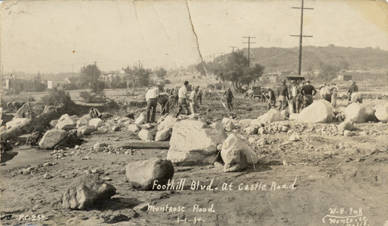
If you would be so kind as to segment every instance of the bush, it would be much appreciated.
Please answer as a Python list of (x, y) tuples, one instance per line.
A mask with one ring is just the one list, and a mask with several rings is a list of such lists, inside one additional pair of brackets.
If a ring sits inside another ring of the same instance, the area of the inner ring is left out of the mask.
[(83, 91), (78, 95), (85, 101), (83, 102), (92, 103), (99, 103), (107, 101), (104, 95), (100, 93), (101, 94), (94, 93), (87, 91)]
[(40, 101), (42, 104), (49, 105), (62, 105), (60, 104), (67, 105), (74, 104), (69, 94), (63, 90), (51, 89), (48, 94), (42, 97)]

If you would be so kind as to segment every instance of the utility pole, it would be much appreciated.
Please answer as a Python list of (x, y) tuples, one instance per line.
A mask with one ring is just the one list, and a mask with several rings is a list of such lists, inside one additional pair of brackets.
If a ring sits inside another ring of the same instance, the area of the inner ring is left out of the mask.
[(304, 0), (301, 0), (301, 7), (292, 7), (292, 9), (297, 9), (301, 11), (300, 22), (300, 34), (298, 35), (290, 35), (293, 37), (299, 37), (299, 59), (298, 70), (298, 74), (301, 75), (302, 65), (302, 54), (303, 42), (303, 38), (307, 37), (311, 38), (314, 36), (310, 35), (303, 35), (303, 26), (304, 14), (304, 10), (312, 10), (315, 8), (308, 8), (304, 7)]
[(251, 44), (255, 44), (255, 42), (252, 42), (251, 39), (257, 38), (255, 37), (249, 36), (245, 36), (242, 38), (247, 39), (247, 42), (243, 42), (243, 43), (248, 45), (247, 51), (248, 53), (247, 52), (248, 57), (247, 55), (248, 61), (248, 68), (250, 65), (251, 58), (250, 55), (250, 48)]

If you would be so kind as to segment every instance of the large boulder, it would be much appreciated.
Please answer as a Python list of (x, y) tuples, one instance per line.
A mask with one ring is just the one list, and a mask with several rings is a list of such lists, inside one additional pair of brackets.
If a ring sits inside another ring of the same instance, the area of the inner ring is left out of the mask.
[(161, 121), (159, 125), (158, 124), (157, 129), (158, 131), (168, 129), (172, 129), (177, 121), (178, 120), (177, 118), (170, 115), (169, 115), (165, 117), (163, 121)]
[(128, 124), (127, 130), (133, 133), (137, 133), (140, 129), (140, 127), (136, 124), (130, 124), (129, 126)]
[(284, 118), (281, 114), (281, 112), (276, 109), (271, 109), (266, 113), (263, 115), (262, 115), (257, 118), (261, 123), (272, 123), (272, 122), (284, 120)]
[(49, 149), (53, 148), (64, 139), (67, 135), (67, 131), (58, 129), (51, 129), (53, 130), (48, 130), (41, 139), (39, 143), (39, 147), (43, 149)]
[(85, 126), (89, 125), (89, 121), (91, 118), (89, 114), (87, 114), (83, 116), (79, 119), (78, 119), (76, 124), (77, 128), (84, 126)]
[(172, 128), (165, 128), (161, 130), (159, 130), (157, 131), (155, 137), (155, 141), (165, 141), (169, 140), (169, 139), (171, 136)]
[(217, 154), (217, 150), (216, 148), (218, 144), (222, 144), (226, 137), (225, 133), (222, 128), (222, 126), (215, 126), (214, 128), (210, 128), (207, 124), (201, 121), (193, 120), (183, 120), (176, 123), (173, 128), (172, 135), (170, 141), (170, 148), (167, 155), (167, 159), (175, 163), (183, 165), (206, 164), (211, 163), (215, 158)]
[(88, 124), (96, 129), (97, 129), (102, 126), (103, 126), (104, 123), (103, 122), (100, 118), (94, 118), (90, 119)]
[(6, 123), (6, 129), (9, 130), (19, 128), (21, 128), (26, 125), (32, 120), (28, 118), (13, 118), (12, 120)]
[(75, 122), (68, 114), (63, 114), (58, 120), (55, 128), (65, 130), (70, 130), (75, 128), (76, 127), (76, 123)]
[(128, 181), (133, 187), (141, 189), (148, 190), (152, 189), (154, 182), (157, 184), (163, 185), (167, 183), (169, 179), (172, 179), (174, 172), (174, 168), (171, 161), (167, 160), (164, 160), (156, 158), (146, 160), (142, 160), (128, 163), (126, 167), (126, 176)]
[(305, 108), (298, 114), (297, 121), (301, 122), (310, 123), (327, 123), (332, 121), (334, 116), (333, 109), (332, 105), (328, 101), (324, 100), (317, 100), (312, 103), (312, 104)]
[(221, 155), (222, 159), (225, 163), (224, 168), (224, 172), (230, 172), (239, 171), (244, 169), (251, 165), (257, 164), (258, 160), (257, 154), (251, 149), (252, 148), (248, 145), (248, 141), (240, 137), (235, 134), (230, 134), (224, 142), (222, 146)]
[(141, 129), (139, 133), (138, 132), (138, 136), (141, 140), (146, 141), (153, 141), (155, 136), (155, 131), (151, 129)]
[(30, 103), (26, 103), (24, 104), (19, 108), (15, 114), (14, 118), (32, 118), (34, 117), (34, 113), (32, 109), (32, 107)]
[(135, 124), (140, 125), (145, 123), (146, 119), (146, 117), (144, 113), (142, 113), (136, 118), (135, 123)]
[(345, 108), (344, 112), (345, 116), (345, 120), (352, 121), (356, 123), (363, 123), (369, 121), (374, 121), (374, 119), (375, 117), (373, 108), (370, 107), (359, 103), (353, 103), (351, 104)]
[(388, 122), (388, 103), (384, 103), (386, 104), (383, 104), (376, 106), (376, 110), (375, 115), (378, 120), (384, 122)]
[(253, 120), (251, 119), (242, 119), (238, 121), (238, 125), (242, 128), (245, 128), (250, 126)]
[(347, 120), (341, 123), (337, 126), (338, 130), (342, 132), (346, 130), (347, 130), (351, 131), (356, 129), (354, 125), (353, 121), (349, 120)]
[(82, 136), (89, 135), (93, 132), (97, 130), (94, 127), (90, 126), (84, 126), (86, 125), (82, 126), (78, 128), (77, 129), (77, 136)]
[(79, 210), (92, 208), (98, 202), (110, 199), (112, 196), (116, 194), (116, 189), (113, 185), (105, 183), (99, 179), (98, 175), (86, 175), (79, 178), (71, 184), (62, 196), (62, 207), (68, 209), (77, 209)]
[(236, 127), (234, 122), (233, 119), (229, 118), (223, 118), (222, 121), (222, 123), (224, 130), (229, 132), (233, 130)]

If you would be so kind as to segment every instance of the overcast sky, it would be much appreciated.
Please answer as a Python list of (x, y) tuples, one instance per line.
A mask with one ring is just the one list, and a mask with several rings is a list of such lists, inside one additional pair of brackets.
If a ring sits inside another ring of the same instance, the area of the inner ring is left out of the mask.
[[(18, 71), (33, 72), (64, 72), (79, 71), (81, 66), (95, 61), (102, 70), (114, 70), (139, 62), (148, 67), (164, 66), (169, 68), (189, 65), (200, 61), (196, 40), (189, 17), (188, 9), (189, 7), (193, 25), (199, 41), (199, 49), (204, 57), (231, 51), (230, 46), (244, 47), (242, 36), (255, 36), (253, 47), (298, 47), (298, 39), (288, 36), (299, 32), (300, 11), (290, 8), (301, 4), (299, 0), (228, 0), (199, 0), (193, 1), (175, 0), (150, 1), (110, 0), (97, 1), (75, 0), (57, 0), (43, 1), (36, 0), (32, 1), (3, 1), (1, 8), (1, 62), (6, 72)], [(330, 44), (355, 47), (377, 47), (388, 50), (388, 4), (383, 0), (305, 0), (305, 7), (313, 7), (314, 10), (305, 10), (305, 34), (315, 36), (304, 40), (305, 45), (326, 46)]]

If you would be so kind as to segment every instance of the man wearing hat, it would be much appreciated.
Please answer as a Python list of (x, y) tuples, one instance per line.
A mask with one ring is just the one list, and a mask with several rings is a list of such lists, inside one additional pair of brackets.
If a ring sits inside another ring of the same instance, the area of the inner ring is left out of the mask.
[(289, 99), (289, 93), (288, 88), (286, 84), (286, 80), (283, 80), (282, 83), (281, 87), (280, 87), (278, 95), (279, 103), (279, 110), (283, 110), (287, 107), (287, 103)]
[(178, 101), (179, 109), (176, 115), (177, 118), (184, 108), (186, 110), (186, 114), (189, 115), (190, 113), (190, 112), (187, 101), (188, 93), (189, 82), (187, 81), (185, 81), (183, 86), (179, 89), (178, 94)]
[(315, 88), (311, 85), (309, 79), (303, 87), (302, 86), (301, 92), (303, 96), (303, 107), (306, 107), (310, 105), (313, 101), (313, 97), (317, 92)]

